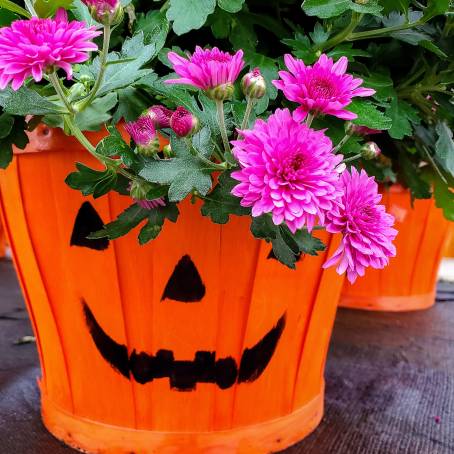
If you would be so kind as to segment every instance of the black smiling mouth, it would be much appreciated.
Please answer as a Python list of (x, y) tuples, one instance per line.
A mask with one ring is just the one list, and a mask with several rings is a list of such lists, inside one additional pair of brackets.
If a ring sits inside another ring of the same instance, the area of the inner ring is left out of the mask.
[(170, 388), (179, 391), (194, 391), (198, 383), (212, 383), (223, 389), (227, 389), (237, 383), (253, 382), (261, 376), (271, 360), (286, 324), (286, 314), (282, 315), (275, 325), (251, 348), (246, 348), (243, 352), (239, 366), (234, 358), (228, 357), (216, 359), (216, 351), (197, 351), (193, 360), (175, 360), (173, 352), (169, 350), (160, 350), (154, 355), (134, 350), (129, 356), (126, 345), (120, 344), (113, 340), (100, 326), (86, 302), (82, 301), (84, 314), (88, 329), (95, 344), (100, 354), (115, 370), (128, 379), (134, 378), (135, 381), (141, 384), (145, 384), (161, 378), (169, 378)]

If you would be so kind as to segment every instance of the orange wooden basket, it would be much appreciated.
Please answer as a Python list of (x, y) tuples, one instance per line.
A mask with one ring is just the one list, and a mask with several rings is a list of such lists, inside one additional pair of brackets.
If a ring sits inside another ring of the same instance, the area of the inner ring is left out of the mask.
[(6, 254), (6, 246), (7, 248), (6, 235), (4, 229), (1, 222), (0, 223), (0, 258), (4, 258)]
[(395, 216), (396, 220), (395, 226), (399, 232), (395, 241), (397, 252), (396, 257), (390, 260), (390, 265), (382, 270), (367, 269), (365, 277), (359, 279), (352, 285), (346, 281), (341, 297), (340, 306), (359, 309), (385, 311), (406, 311), (426, 309), (432, 306), (435, 302), (435, 295), (437, 274), (448, 233), (450, 224), (443, 216), (442, 211), (436, 208), (434, 200), (415, 200), (412, 209), (409, 191), (395, 184), (387, 191), (383, 191), (383, 202), (389, 212)]
[(302, 257), (296, 271), (289, 270), (270, 256), (270, 245), (251, 237), (248, 218), (235, 218), (227, 225), (216, 225), (200, 215), (199, 206), (182, 202), (178, 224), (168, 223), (157, 240), (141, 248), (134, 233), (115, 241), (101, 241), (87, 246), (86, 234), (112, 219), (132, 202), (128, 197), (112, 194), (97, 200), (84, 198), (62, 182), (78, 160), (94, 167), (93, 159), (75, 142), (60, 131), (41, 126), (30, 135), (31, 142), (23, 154), (17, 154), (8, 170), (1, 174), (1, 210), (36, 337), (42, 368), (41, 388), (43, 421), (51, 433), (71, 446), (92, 453), (263, 453), (279, 450), (302, 439), (318, 425), (323, 413), (324, 363), (343, 280), (333, 269), (323, 270), (321, 265), (337, 246), (337, 239), (321, 233), (328, 245), (327, 252), (317, 257)]

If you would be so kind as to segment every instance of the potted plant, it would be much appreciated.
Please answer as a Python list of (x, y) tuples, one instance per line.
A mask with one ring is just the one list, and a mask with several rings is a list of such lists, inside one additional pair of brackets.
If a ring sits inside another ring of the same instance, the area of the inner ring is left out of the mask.
[[(116, 1), (87, 1), (73, 3), (69, 18), (58, 2), (26, 2), (27, 9), (5, 3), (13, 12), (27, 16), (0, 29), (0, 93), (3, 165), (15, 157), (1, 177), (1, 212), (36, 336), (43, 374), (41, 384), (43, 422), (52, 433), (70, 445), (88, 452), (144, 452), (189, 451), (272, 452), (298, 441), (316, 427), (323, 413), (323, 368), (344, 271), (351, 283), (369, 267), (382, 269), (395, 254), (393, 217), (384, 210), (374, 178), (350, 165), (360, 158), (377, 159), (377, 147), (351, 134), (351, 124), (344, 139), (345, 120), (367, 127), (389, 126), (389, 121), (368, 98), (377, 91), (347, 72), (348, 58), (339, 53), (335, 61), (320, 51), (311, 62), (286, 54), (279, 75), (270, 70), (269, 62), (238, 49), (234, 52), (198, 47), (190, 54), (166, 50), (160, 60), (173, 67), (174, 74), (150, 66), (165, 44), (170, 19), (176, 32), (182, 31), (176, 2), (166, 2), (145, 20), (147, 30), (125, 31), (124, 15), (134, 22), (131, 8)], [(276, 108), (268, 102), (280, 92), (286, 107)], [(111, 38), (118, 51), (109, 52)], [(144, 98), (149, 103), (138, 112)]]

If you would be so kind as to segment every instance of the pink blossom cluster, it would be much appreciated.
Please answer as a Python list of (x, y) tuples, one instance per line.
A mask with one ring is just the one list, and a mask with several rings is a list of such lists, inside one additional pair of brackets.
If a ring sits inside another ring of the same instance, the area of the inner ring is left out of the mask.
[[(372, 89), (361, 87), (363, 81), (346, 73), (348, 61), (345, 56), (335, 62), (323, 54), (313, 66), (306, 66), (303, 61), (286, 54), (285, 62), (289, 71), (279, 71), (280, 80), (273, 81), (274, 86), (283, 91), (285, 98), (299, 105), (292, 114), (288, 109), (277, 109), (266, 121), (258, 119), (251, 130), (238, 130), (239, 139), (232, 141), (233, 153), (241, 169), (232, 172), (232, 177), (239, 182), (232, 190), (232, 194), (241, 198), (240, 205), (251, 208), (251, 213), (254, 217), (269, 213), (276, 226), (285, 223), (293, 234), (300, 228), (307, 228), (310, 232), (316, 224), (324, 226), (330, 232), (343, 234), (342, 244), (324, 266), (338, 265), (336, 270), (340, 273), (346, 272), (350, 282), (363, 275), (366, 267), (383, 268), (396, 253), (392, 242), (397, 232), (392, 227), (394, 220), (378, 203), (381, 197), (377, 191), (377, 184), (363, 170), (359, 173), (354, 167), (349, 171), (343, 163), (343, 156), (335, 154), (331, 141), (323, 131), (316, 131), (302, 122), (307, 116), (330, 115), (347, 120), (354, 120), (358, 116), (347, 109), (353, 98), (371, 96), (376, 92)], [(243, 67), (242, 54), (229, 55), (216, 49), (204, 50), (198, 47), (193, 55), (187, 59), (172, 52), (168, 56), (180, 78), (168, 80), (167, 83), (187, 84), (206, 91), (212, 90), (225, 84), (233, 84)], [(377, 132), (369, 129), (358, 129), (357, 134), (369, 134)]]
[(0, 28), (0, 89), (4, 89), (10, 82), (13, 90), (18, 90), (29, 76), (37, 82), (41, 81), (45, 73), (60, 68), (65, 71), (68, 79), (72, 79), (72, 65), (88, 60), (90, 51), (97, 50), (97, 45), (92, 42), (93, 38), (102, 34), (93, 27), (86, 27), (85, 22), (73, 21), (68, 22), (67, 14), (64, 9), (58, 9), (55, 19), (43, 19), (34, 17), (29, 20), (16, 20), (8, 27)]

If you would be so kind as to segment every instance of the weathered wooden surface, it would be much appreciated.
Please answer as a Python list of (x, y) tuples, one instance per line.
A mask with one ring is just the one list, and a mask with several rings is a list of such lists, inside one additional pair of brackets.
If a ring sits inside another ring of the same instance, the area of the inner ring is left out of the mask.
[[(438, 305), (426, 312), (394, 314), (386, 313), (370, 313), (348, 310), (339, 310), (329, 354), (326, 376), (327, 387), (325, 417), (318, 429), (307, 439), (285, 452), (291, 454), (443, 454), (454, 453), (454, 284), (439, 284)], [(42, 426), (39, 415), (39, 396), (35, 380), (39, 373), (35, 344), (13, 345), (16, 340), (32, 333), (10, 262), (0, 261), (0, 437), (2, 454), (62, 454), (74, 452), (51, 437)]]

